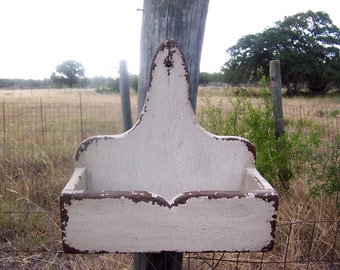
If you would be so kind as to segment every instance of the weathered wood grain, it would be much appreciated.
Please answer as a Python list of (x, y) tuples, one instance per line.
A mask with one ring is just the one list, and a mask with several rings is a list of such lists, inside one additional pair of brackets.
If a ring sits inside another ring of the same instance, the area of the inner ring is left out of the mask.
[(194, 111), (196, 107), (200, 63), (206, 19), (208, 11), (209, 0), (188, 0), (184, 1), (180, 0), (165, 1), (153, 0), (144, 0), (140, 50), (140, 69), (138, 87), (138, 107), (140, 112), (143, 107), (148, 89), (149, 73), (153, 56), (159, 44), (165, 40), (175, 40), (179, 45), (186, 56), (188, 69), (188, 75), (190, 80), (189, 85), (189, 94), (191, 103)]

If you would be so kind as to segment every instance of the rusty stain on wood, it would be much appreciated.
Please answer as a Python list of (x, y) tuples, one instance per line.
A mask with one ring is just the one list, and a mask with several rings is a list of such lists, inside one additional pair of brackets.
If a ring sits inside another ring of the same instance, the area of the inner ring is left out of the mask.
[[(275, 193), (270, 195), (265, 191), (259, 190), (253, 193), (243, 193), (239, 191), (229, 191), (209, 190), (204, 191), (197, 191), (185, 192), (181, 194), (175, 198), (171, 201), (166, 200), (166, 199), (159, 195), (144, 191), (105, 191), (97, 192), (85, 191), (78, 193), (62, 194), (62, 205), (61, 207), (63, 215), (68, 210), (65, 210), (64, 205), (71, 206), (73, 201), (80, 201), (84, 199), (97, 199), (97, 200), (110, 198), (111, 199), (126, 199), (130, 200), (135, 203), (145, 202), (149, 203), (170, 209), (185, 204), (189, 200), (195, 198), (207, 198), (208, 200), (215, 199), (225, 199), (253, 197), (259, 199), (261, 199), (269, 203), (274, 201), (273, 208), (277, 211), (278, 202), (277, 197)], [(68, 222), (68, 216), (62, 219)], [(272, 216), (276, 218), (276, 214)]]

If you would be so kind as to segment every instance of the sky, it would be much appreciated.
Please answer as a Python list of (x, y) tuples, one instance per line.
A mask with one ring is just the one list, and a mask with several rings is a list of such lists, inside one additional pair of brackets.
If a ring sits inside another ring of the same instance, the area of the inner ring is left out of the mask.
[[(0, 0), (0, 78), (40, 79), (49, 78), (51, 74), (59, 64), (66, 60), (74, 60), (83, 64), (86, 77), (102, 76), (114, 78), (118, 76), (119, 60), (127, 60), (128, 71), (132, 74), (139, 74), (139, 52), (142, 15), (143, 0)], [(340, 28), (340, 1), (332, 0), (287, 0), (283, 1), (267, 0), (210, 0), (203, 45), (200, 72), (218, 72), (227, 59), (226, 50), (237, 42), (242, 36), (262, 32), (265, 28), (273, 26), (275, 22), (284, 20), (284, 16), (290, 16), (299, 12), (314, 11), (323, 11), (328, 13), (334, 24)]]

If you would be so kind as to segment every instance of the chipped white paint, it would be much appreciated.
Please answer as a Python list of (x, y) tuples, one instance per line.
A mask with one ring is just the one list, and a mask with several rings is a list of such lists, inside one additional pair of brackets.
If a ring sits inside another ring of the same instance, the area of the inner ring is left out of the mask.
[(71, 178), (64, 188), (63, 191), (63, 193), (77, 192), (81, 192), (85, 190), (87, 190), (87, 184), (86, 169), (84, 168), (78, 168), (80, 167), (76, 168)]
[(270, 244), (272, 238), (270, 234), (271, 224), (265, 221), (271, 219), (273, 207), (272, 203), (267, 203), (261, 199), (255, 199), (250, 196), (241, 199), (237, 198), (208, 200), (204, 198), (192, 198), (184, 204), (170, 209), (143, 202), (137, 204), (125, 199), (120, 200), (112, 199), (74, 201), (71, 207), (67, 207), (70, 218), (68, 225), (68, 234), (65, 240), (68, 245), (92, 252), (98, 252), (102, 250), (110, 252), (155, 252), (163, 250), (184, 251), (252, 250), (257, 251)]
[[(159, 251), (260, 250), (271, 245), (273, 238), (272, 232), (275, 225), (277, 202), (276, 192), (256, 170), (253, 149), (250, 143), (243, 138), (216, 136), (199, 127), (188, 98), (187, 70), (180, 49), (172, 42), (166, 42), (160, 47), (155, 56), (150, 77), (150, 86), (145, 107), (138, 121), (132, 129), (120, 135), (93, 137), (83, 142), (77, 153), (77, 168), (61, 195), (61, 204), (63, 224), (63, 241), (69, 252), (89, 251), (94, 252), (106, 251), (111, 252), (155, 252)], [(187, 196), (187, 199), (181, 201), (182, 196)], [(157, 203), (157, 199), (165, 202)]]

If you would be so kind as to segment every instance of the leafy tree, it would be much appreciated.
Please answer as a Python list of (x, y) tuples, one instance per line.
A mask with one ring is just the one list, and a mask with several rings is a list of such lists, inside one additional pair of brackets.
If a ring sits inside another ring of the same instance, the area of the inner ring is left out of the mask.
[(51, 80), (56, 84), (65, 84), (70, 86), (71, 87), (79, 81), (79, 79), (84, 78), (84, 74), (85, 72), (84, 68), (81, 63), (77, 62), (73, 60), (67, 60), (69, 61), (65, 61), (61, 64), (56, 67), (56, 72), (51, 73)]
[(340, 60), (338, 47), (340, 44), (340, 30), (332, 22), (327, 13), (309, 11), (304, 13), (299, 13), (293, 16), (286, 17), (283, 22), (279, 21), (275, 23), (274, 27), (268, 28), (264, 32), (245, 36), (238, 40), (237, 44), (229, 48), (227, 51), (230, 55), (230, 60), (227, 61), (222, 69), (225, 76), (225, 80), (230, 83), (247, 82), (256, 82), (264, 75), (269, 76), (269, 61), (277, 59), (281, 61), (282, 81), (290, 93), (296, 92), (305, 85), (313, 92), (324, 92), (330, 89), (332, 86), (339, 85), (340, 74)]

